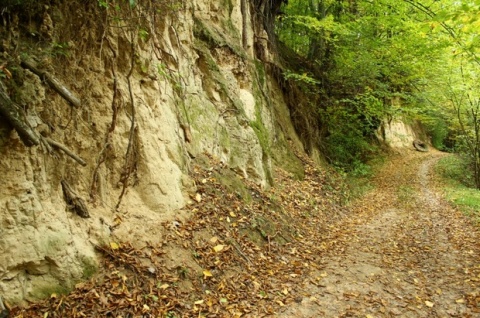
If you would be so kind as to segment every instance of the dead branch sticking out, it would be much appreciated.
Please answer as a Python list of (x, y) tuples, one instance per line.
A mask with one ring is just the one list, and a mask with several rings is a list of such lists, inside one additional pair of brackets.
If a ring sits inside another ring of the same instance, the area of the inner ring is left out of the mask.
[(8, 95), (5, 88), (4, 84), (0, 81), (0, 114), (5, 117), (17, 132), (23, 143), (28, 147), (41, 144), (40, 143), (39, 137), (36, 133), (28, 124), (26, 120), (26, 116), (24, 110), (17, 104), (12, 101)]
[(45, 142), (46, 140), (48, 144), (57, 149), (59, 149), (72, 158), (76, 161), (83, 166), (86, 166), (87, 164), (84, 160), (70, 150), (64, 145), (49, 138), (45, 137), (44, 136)]
[(71, 187), (65, 180), (62, 180), (61, 183), (64, 195), (65, 200), (69, 207), (71, 209), (82, 218), (89, 218), (90, 216), (87, 208), (83, 200)]
[(47, 72), (39, 69), (34, 61), (27, 59), (21, 61), (21, 66), (31, 71), (37, 75), (41, 78), (46, 80), (49, 85), (54, 89), (66, 100), (73, 106), (79, 108), (81, 105), (81, 100), (77, 97), (67, 88), (58, 80), (53, 76)]

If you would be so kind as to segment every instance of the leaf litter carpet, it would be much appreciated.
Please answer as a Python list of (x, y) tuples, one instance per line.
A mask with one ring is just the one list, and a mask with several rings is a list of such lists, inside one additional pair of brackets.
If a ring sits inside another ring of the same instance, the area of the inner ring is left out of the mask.
[(443, 155), (435, 152), (410, 154), (394, 157), (386, 163), (373, 181), (375, 188), (347, 208), (343, 204), (347, 191), (345, 185), (332, 173), (317, 169), (305, 157), (305, 179), (299, 182), (280, 170), (276, 174), (276, 187), (264, 192), (252, 183), (244, 189), (233, 190), (219, 182), (219, 176), (227, 174), (228, 169), (212, 159), (207, 166), (194, 166), (193, 171), (197, 186), (196, 193), (192, 193), (191, 218), (163, 223), (164, 233), (161, 243), (136, 246), (118, 240), (97, 248), (103, 259), (100, 271), (89, 281), (79, 283), (69, 295), (52, 295), (49, 299), (22, 307), (11, 308), (11, 317), (325, 317), (480, 317), (480, 262), (479, 231), (467, 218), (444, 202), (438, 193), (441, 189), (432, 176), (432, 165)]

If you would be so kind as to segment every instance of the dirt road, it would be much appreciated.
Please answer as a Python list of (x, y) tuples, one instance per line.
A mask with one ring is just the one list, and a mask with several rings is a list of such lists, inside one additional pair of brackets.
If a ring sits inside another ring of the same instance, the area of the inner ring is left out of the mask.
[(423, 153), (412, 152), (406, 156), (396, 158), (384, 166), (375, 180), (376, 188), (356, 204), (352, 216), (338, 224), (342, 229), (336, 249), (324, 257), (321, 265), (322, 271), (314, 274), (304, 286), (302, 300), (290, 306), (276, 317), (480, 317), (480, 232), (461, 214), (444, 201), (439, 193), (442, 188), (434, 181), (432, 170), (435, 162), (445, 154), (437, 152)]

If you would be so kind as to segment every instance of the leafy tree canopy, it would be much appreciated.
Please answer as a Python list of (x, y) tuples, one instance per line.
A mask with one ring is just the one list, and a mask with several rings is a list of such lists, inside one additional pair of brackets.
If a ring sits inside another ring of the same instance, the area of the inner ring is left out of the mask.
[[(315, 87), (317, 93), (322, 95), (322, 102), (317, 105), (319, 121), (327, 127), (322, 144), (331, 161), (341, 166), (347, 167), (366, 158), (371, 148), (364, 146), (382, 120), (399, 115), (422, 121), (430, 131), (437, 147), (445, 146), (448, 135), (459, 134), (458, 108), (465, 109), (472, 105), (465, 96), (475, 99), (478, 70), (480, 66), (480, 0), (463, 1), (443, 0), (291, 0), (282, 9), (284, 14), (278, 17), (276, 28), (279, 40), (302, 58), (307, 66), (301, 70), (290, 69), (289, 74), (301, 72), (310, 76), (303, 76), (304, 82)], [(453, 99), (462, 104), (454, 107)], [(464, 127), (471, 121), (463, 120)], [(460, 99), (459, 90), (465, 98)]]

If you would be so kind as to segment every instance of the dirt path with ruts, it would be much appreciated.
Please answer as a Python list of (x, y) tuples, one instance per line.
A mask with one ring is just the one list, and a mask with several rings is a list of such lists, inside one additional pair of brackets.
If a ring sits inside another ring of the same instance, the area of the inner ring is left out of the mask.
[(405, 156), (395, 158), (385, 165), (374, 180), (375, 188), (360, 201), (356, 202), (352, 216), (338, 224), (342, 229), (336, 249), (323, 257), (320, 274), (306, 280), (301, 301), (289, 305), (278, 317), (480, 317), (480, 233), (466, 217), (446, 203), (440, 195), (441, 187), (433, 176), (433, 166), (444, 154), (438, 152), (422, 153), (412, 152)]

